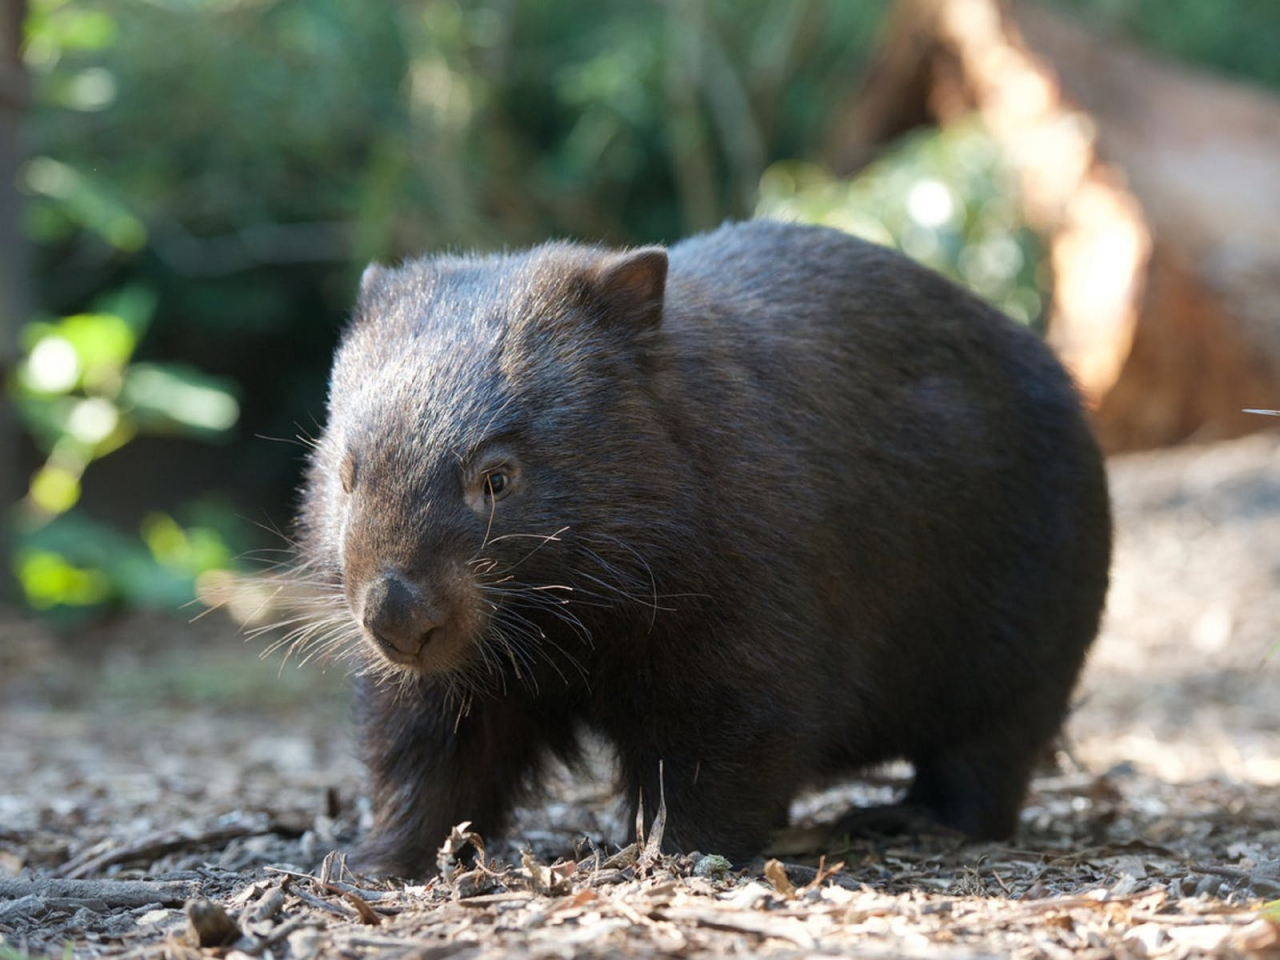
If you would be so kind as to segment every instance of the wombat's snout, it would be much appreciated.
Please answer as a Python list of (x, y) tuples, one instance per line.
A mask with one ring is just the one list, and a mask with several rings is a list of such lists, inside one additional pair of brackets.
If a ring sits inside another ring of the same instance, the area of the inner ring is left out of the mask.
[(362, 607), (362, 623), (385, 655), (396, 662), (407, 662), (417, 660), (440, 625), (440, 617), (430, 602), (414, 587), (393, 571), (384, 571), (366, 587)]

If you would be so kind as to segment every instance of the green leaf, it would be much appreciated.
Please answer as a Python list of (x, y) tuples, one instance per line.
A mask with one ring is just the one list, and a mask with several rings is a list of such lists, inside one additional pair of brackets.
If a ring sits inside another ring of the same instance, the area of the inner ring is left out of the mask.
[(69, 435), (69, 421), (78, 401), (73, 397), (62, 396), (50, 398), (20, 391), (13, 399), (20, 418), (42, 449), (48, 452), (63, 438)]
[(136, 363), (128, 368), (120, 395), (122, 404), (143, 430), (160, 432), (169, 431), (209, 437), (225, 435), (238, 422), (239, 405), (234, 386), (230, 381), (202, 373), (190, 367), (178, 364)]
[(1016, 204), (1017, 185), (990, 134), (977, 122), (970, 121), (931, 131), (907, 135), (854, 179), (842, 182), (813, 164), (777, 163), (762, 175), (757, 215), (825, 224), (882, 244), (896, 246), (907, 255), (960, 282), (1019, 321), (1034, 326), (1041, 318), (1041, 296), (1035, 273), (1043, 257), (1040, 241), (1023, 221)]
[(16, 573), (28, 603), (37, 610), (48, 610), (58, 605), (87, 606), (99, 604), (108, 598), (111, 592), (110, 580), (101, 570), (76, 566), (58, 553), (41, 550), (19, 550), (15, 559)]
[(141, 534), (153, 557), (160, 565), (191, 578), (211, 569), (224, 569), (230, 567), (232, 562), (231, 551), (221, 537), (211, 529), (198, 527), (184, 528), (168, 514), (150, 513), (143, 520)]
[(204, 528), (184, 529), (169, 517), (159, 521), (159, 527), (168, 527), (157, 535), (156, 518), (151, 518), (150, 535), (161, 544), (162, 563), (142, 540), (91, 519), (74, 509), (35, 529), (21, 532), (15, 553), (15, 569), (29, 605), (43, 611), (85, 609), (116, 601), (131, 606), (174, 610), (194, 598), (194, 577), (203, 571), (230, 565), (230, 549), (217, 533)]
[(139, 340), (149, 327), (154, 314), (158, 299), (156, 292), (148, 286), (134, 283), (108, 291), (96, 299), (94, 304), (96, 313), (113, 315), (126, 323), (132, 331), (135, 341)]
[(66, 317), (54, 326), (54, 334), (63, 338), (74, 348), (84, 373), (82, 379), (88, 385), (94, 385), (119, 375), (119, 371), (129, 360), (137, 344), (137, 336), (131, 324), (120, 316), (110, 313), (86, 313)]
[(25, 169), (24, 183), (33, 192), (54, 201), (67, 218), (100, 236), (116, 249), (126, 252), (136, 252), (146, 244), (147, 228), (110, 189), (91, 180), (70, 165), (46, 156), (37, 156), (30, 160)]
[(80, 478), (79, 474), (63, 466), (47, 463), (32, 477), (29, 492), (30, 497), (41, 510), (50, 515), (61, 514), (72, 508), (78, 501), (81, 493)]

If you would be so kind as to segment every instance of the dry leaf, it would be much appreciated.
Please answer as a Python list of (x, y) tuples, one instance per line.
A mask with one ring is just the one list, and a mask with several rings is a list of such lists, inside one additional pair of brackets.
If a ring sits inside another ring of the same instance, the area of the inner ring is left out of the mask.
[(437, 867), (442, 878), (447, 881), (451, 879), (458, 865), (457, 857), (462, 850), (469, 846), (474, 847), (477, 863), (484, 864), (485, 850), (482, 838), (475, 831), (468, 831), (471, 821), (465, 821), (453, 827), (449, 836), (441, 846), (437, 854)]
[(775, 859), (771, 859), (765, 864), (764, 871), (765, 876), (778, 894), (788, 899), (794, 899), (796, 895), (796, 890), (786, 873), (785, 868), (781, 862)]
[(1233, 949), (1248, 953), (1272, 950), (1280, 947), (1280, 924), (1265, 917), (1261, 917), (1234, 933), (1230, 939)]
[(225, 946), (235, 942), (242, 936), (242, 931), (221, 905), (205, 898), (195, 898), (188, 901), (185, 906), (188, 922), (186, 940), (191, 946), (206, 947), (216, 947)]

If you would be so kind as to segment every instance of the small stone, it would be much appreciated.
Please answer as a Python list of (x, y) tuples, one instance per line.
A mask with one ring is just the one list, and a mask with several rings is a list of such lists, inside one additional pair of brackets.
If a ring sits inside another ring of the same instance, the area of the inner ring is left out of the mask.
[(694, 876), (706, 878), (715, 881), (721, 881), (727, 879), (732, 867), (730, 861), (721, 856), (712, 854), (702, 856), (695, 860), (693, 868)]
[(1197, 883), (1194, 893), (1196, 897), (1218, 897), (1221, 890), (1222, 882), (1219, 877), (1212, 875), (1206, 875)]

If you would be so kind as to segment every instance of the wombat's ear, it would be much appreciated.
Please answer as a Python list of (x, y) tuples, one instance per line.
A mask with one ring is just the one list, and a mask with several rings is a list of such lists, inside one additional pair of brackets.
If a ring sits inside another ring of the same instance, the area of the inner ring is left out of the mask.
[(380, 285), (386, 274), (386, 268), (376, 263), (370, 263), (364, 270), (361, 277), (359, 287), (359, 296), (368, 297)]
[(608, 254), (593, 271), (590, 283), (592, 297), (606, 309), (609, 320), (640, 326), (657, 326), (661, 319), (669, 257), (665, 248), (658, 246), (649, 246), (625, 252)]

